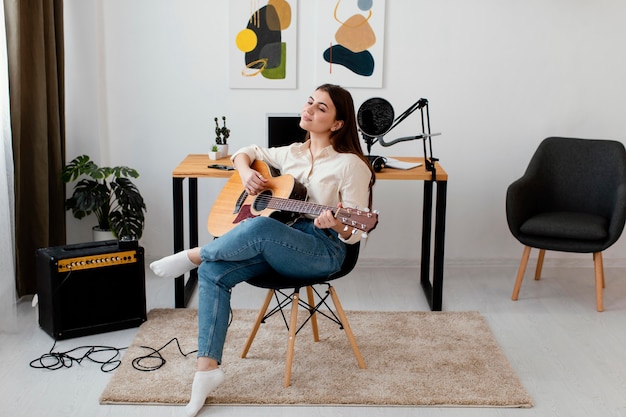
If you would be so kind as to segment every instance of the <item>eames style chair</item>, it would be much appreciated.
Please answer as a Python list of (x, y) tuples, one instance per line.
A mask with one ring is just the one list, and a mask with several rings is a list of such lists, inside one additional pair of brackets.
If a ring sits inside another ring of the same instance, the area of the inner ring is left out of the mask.
[[(330, 281), (343, 277), (353, 270), (358, 258), (360, 243), (347, 246), (347, 254), (340, 271), (327, 277), (306, 279), (286, 276), (273, 272), (251, 278), (247, 282), (253, 286), (268, 289), (264, 302), (258, 314), (256, 321), (244, 347), (241, 357), (245, 359), (261, 325), (266, 319), (275, 314), (281, 314), (288, 331), (286, 363), (284, 377), (284, 387), (288, 387), (291, 382), (291, 374), (296, 336), (307, 322), (311, 322), (314, 340), (320, 341), (317, 323), (317, 316), (322, 315), (338, 324), (344, 331), (355, 355), (360, 368), (365, 369), (366, 366), (336, 292)], [(309, 314), (306, 320), (298, 327), (298, 312), (300, 306)], [(300, 298), (300, 288), (306, 288), (307, 296), (307, 302)], [(330, 297), (336, 312), (331, 309), (325, 301)], [(275, 297), (277, 305), (269, 310), (270, 304)], [(320, 292), (316, 286), (326, 286), (326, 291)], [(290, 307), (290, 316), (284, 312)], [(316, 301), (315, 296), (320, 300)]]

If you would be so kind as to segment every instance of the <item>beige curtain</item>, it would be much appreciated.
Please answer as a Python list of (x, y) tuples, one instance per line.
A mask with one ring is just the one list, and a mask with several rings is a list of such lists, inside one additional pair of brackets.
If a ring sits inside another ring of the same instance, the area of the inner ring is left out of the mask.
[(65, 243), (65, 213), (64, 206), (65, 188), (59, 176), (65, 159), (63, 8), (63, 0), (4, 0), (8, 56), (10, 105), (15, 177), (16, 276), (16, 287), (19, 296), (36, 293), (37, 289), (36, 280), (35, 257), (37, 248), (61, 245)]

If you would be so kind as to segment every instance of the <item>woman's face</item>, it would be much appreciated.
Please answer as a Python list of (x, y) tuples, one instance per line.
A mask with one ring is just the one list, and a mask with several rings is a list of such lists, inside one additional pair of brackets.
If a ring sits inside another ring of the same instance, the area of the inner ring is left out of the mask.
[(328, 93), (322, 90), (316, 90), (308, 99), (302, 110), (300, 125), (302, 128), (312, 133), (329, 133), (338, 129), (343, 125), (343, 121), (336, 120), (336, 108)]

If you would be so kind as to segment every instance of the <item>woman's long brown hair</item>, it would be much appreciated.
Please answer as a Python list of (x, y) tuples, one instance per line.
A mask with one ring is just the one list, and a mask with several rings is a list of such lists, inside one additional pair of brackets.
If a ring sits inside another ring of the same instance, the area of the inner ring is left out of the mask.
[(375, 172), (371, 164), (363, 152), (359, 139), (355, 111), (353, 100), (351, 94), (346, 90), (338, 85), (330, 84), (324, 84), (319, 86), (316, 90), (321, 90), (328, 93), (336, 109), (336, 120), (343, 121), (343, 126), (335, 131), (331, 132), (331, 143), (334, 149), (340, 153), (351, 153), (357, 155), (366, 165), (370, 169), (371, 175), (369, 187), (369, 208), (372, 208), (373, 194), (372, 189), (375, 182)]

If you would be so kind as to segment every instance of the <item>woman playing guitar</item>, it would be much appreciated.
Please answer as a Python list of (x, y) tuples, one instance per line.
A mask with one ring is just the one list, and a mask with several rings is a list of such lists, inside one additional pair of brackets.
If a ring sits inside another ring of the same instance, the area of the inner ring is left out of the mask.
[[(347, 225), (336, 217), (337, 210), (327, 209), (316, 215), (305, 215), (288, 224), (267, 216), (253, 217), (241, 222), (220, 237), (200, 248), (189, 249), (153, 262), (150, 266), (156, 275), (163, 277), (177, 277), (198, 266), (199, 297), (198, 316), (198, 349), (197, 370), (193, 381), (190, 400), (185, 409), (188, 416), (194, 416), (203, 405), (207, 397), (225, 378), (220, 366), (229, 319), (231, 289), (237, 284), (271, 269), (285, 275), (306, 277), (327, 276), (339, 270), (345, 257), (346, 245), (358, 242), (361, 237), (357, 229)], [(336, 85), (324, 84), (316, 89), (302, 108), (300, 126), (308, 132), (305, 142), (277, 148), (245, 147), (236, 152), (231, 159), (238, 173), (244, 190), (250, 196), (256, 196), (266, 190), (270, 178), (254, 168), (254, 162), (260, 160), (284, 174), (288, 174), (306, 187), (309, 202), (330, 207), (371, 208), (372, 189), (375, 179), (374, 171), (363, 153), (358, 136), (353, 99), (348, 91)]]

